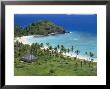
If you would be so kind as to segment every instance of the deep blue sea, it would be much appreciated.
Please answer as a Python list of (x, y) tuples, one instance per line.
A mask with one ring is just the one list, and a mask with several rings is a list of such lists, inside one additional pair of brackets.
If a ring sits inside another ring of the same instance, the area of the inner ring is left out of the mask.
[(85, 52), (93, 52), (95, 55), (95, 59), (97, 56), (97, 15), (95, 14), (87, 14), (89, 15), (74, 14), (69, 15), (63, 14), (15, 14), (14, 17), (14, 24), (17, 25), (18, 25), (24, 28), (33, 22), (41, 20), (47, 20), (51, 21), (57, 25), (61, 26), (67, 31), (71, 32), (72, 33), (60, 34), (52, 36), (38, 37), (40, 38), (31, 37), (27, 39), (30, 43), (37, 43), (35, 42), (41, 43), (45, 43), (43, 44), (49, 43), (53, 46), (57, 46), (58, 44), (61, 45), (63, 44), (66, 48), (72, 48), (70, 47), (74, 46), (74, 51), (76, 50), (80, 50), (80, 55), (81, 55), (85, 56)]

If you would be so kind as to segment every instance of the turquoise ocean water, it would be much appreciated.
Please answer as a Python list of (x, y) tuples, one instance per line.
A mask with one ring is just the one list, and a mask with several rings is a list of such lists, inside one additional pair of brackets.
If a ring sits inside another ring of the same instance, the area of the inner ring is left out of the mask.
[(90, 34), (91, 33), (80, 32), (74, 31), (74, 32), (62, 34), (53, 35), (42, 37), (31, 37), (27, 38), (28, 42), (32, 43), (36, 43), (36, 42), (40, 44), (41, 43), (43, 43), (45, 46), (47, 42), (48, 43), (54, 47), (58, 45), (58, 44), (60, 45), (64, 45), (65, 48), (71, 48), (72, 46), (74, 47), (74, 51), (76, 50), (80, 50), (80, 54), (79, 55), (86, 57), (87, 57), (85, 54), (85, 52), (93, 52), (95, 54), (94, 58), (96, 61), (97, 57), (97, 39), (96, 35)]

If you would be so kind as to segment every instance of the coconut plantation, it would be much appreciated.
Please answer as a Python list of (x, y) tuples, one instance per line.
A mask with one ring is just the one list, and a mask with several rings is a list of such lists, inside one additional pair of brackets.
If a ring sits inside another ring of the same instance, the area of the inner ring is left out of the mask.
[[(96, 19), (96, 15), (70, 15), (62, 14), (58, 15), (50, 14), (52, 15), (47, 14), (41, 15), (43, 14), (38, 15), (36, 14), (32, 15), (24, 14), (16, 14), (14, 17), (14, 24), (15, 22), (14, 29), (14, 75), (17, 76), (97, 76), (97, 50), (96, 44), (97, 46), (96, 36), (96, 32), (94, 31), (93, 30), (96, 30), (96, 22), (95, 24)], [(89, 30), (91, 31), (90, 32), (86, 32), (88, 26), (92, 26)], [(85, 32), (80, 29), (84, 28)], [(87, 27), (84, 27), (86, 23), (87, 23)], [(86, 19), (85, 22), (81, 20)], [(74, 25), (73, 29), (71, 27)], [(78, 24), (78, 27), (75, 25)], [(74, 29), (77, 29), (77, 31), (75, 30)], [(94, 29), (92, 30), (90, 30), (90, 29)]]

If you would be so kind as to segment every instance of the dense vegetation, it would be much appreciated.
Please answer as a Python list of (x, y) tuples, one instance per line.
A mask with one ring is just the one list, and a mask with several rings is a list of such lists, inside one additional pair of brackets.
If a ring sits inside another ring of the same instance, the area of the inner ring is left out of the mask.
[(52, 22), (47, 20), (39, 20), (41, 21), (31, 23), (31, 24), (24, 28), (23, 28), (19, 26), (15, 26), (14, 29), (14, 36), (17, 37), (28, 35), (47, 35), (53, 33), (58, 34), (58, 33), (62, 34), (60, 33), (65, 33), (65, 32), (64, 28), (63, 28), (59, 26), (58, 26)]
[[(15, 55), (15, 59), (14, 66), (15, 66), (14, 70), (15, 76), (96, 76), (97, 74), (97, 63), (95, 62), (93, 62), (93, 56), (94, 56), (92, 52), (87, 53), (86, 51), (85, 55), (88, 55), (89, 61), (85, 60), (80, 60), (78, 57), (78, 56), (80, 53), (80, 51), (78, 50), (75, 51), (72, 45), (71, 49), (67, 49), (62, 45), (58, 45), (55, 47), (53, 47), (48, 43), (45, 44), (49, 47), (46, 49), (42, 49), (44, 45), (43, 43), (39, 44), (37, 43), (33, 43), (31, 46), (27, 44), (25, 45), (16, 41), (14, 45), (15, 52), (14, 57)], [(31, 53), (37, 57), (36, 61), (32, 62), (26, 62), (22, 61), (22, 56), (26, 54), (27, 53)], [(76, 53), (76, 57), (74, 57), (64, 56), (63, 53), (69, 53), (72, 52)], [(60, 50), (59, 52), (57, 51)]]

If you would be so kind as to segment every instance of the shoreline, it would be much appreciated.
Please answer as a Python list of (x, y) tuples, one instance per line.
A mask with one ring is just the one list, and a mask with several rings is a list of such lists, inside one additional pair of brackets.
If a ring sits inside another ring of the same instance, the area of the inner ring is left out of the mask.
[[(68, 57), (68, 56), (72, 58), (75, 57), (77, 56), (75, 54), (71, 53), (65, 53), (67, 54), (63, 53), (64, 56)], [(80, 60), (82, 60), (91, 61), (87, 59), (89, 58), (82, 56), (84, 55), (78, 55), (77, 58)], [(40, 49), (47, 49), (49, 47), (45, 46)], [(97, 60), (92, 61), (95, 62), (97, 62)], [(60, 52), (58, 49), (58, 54)]]
[(29, 37), (33, 37), (31, 36), (24, 36), (20, 37), (16, 37), (14, 41), (14, 42), (18, 41), (23, 44), (27, 44), (30, 45), (32, 44), (28, 42), (27, 39)]
[[(36, 35), (32, 35), (28, 36), (16, 37), (14, 40), (14, 42), (18, 41), (23, 44), (27, 44), (31, 46), (32, 44), (33, 43), (29, 43), (27, 40), (28, 37), (34, 37)], [(72, 53), (65, 53), (67, 54), (63, 53), (63, 55), (67, 57), (68, 56), (72, 58), (72, 57), (76, 57), (76, 55)], [(89, 58), (82, 56), (84, 55), (78, 55), (78, 59), (80, 60), (84, 60), (91, 61), (87, 59)], [(45, 44), (44, 47), (40, 48), (43, 49), (47, 49), (48, 48)], [(92, 61), (95, 62), (97, 62), (97, 60)]]

